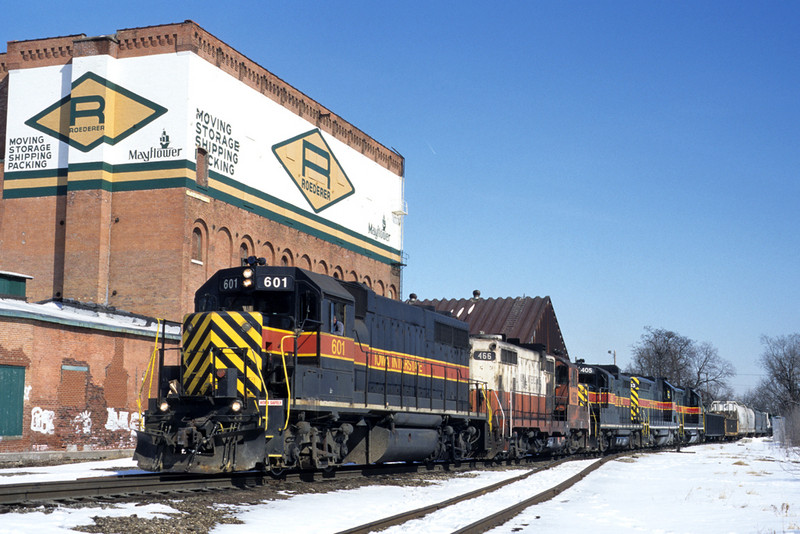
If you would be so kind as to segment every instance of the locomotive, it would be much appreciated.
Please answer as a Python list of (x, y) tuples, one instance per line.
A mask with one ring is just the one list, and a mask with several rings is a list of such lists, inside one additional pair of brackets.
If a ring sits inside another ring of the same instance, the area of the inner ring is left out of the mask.
[(329, 468), (344, 464), (449, 459), (480, 457), (494, 448), (489, 424), (486, 386), (471, 379), (469, 372), (469, 336), (465, 324), (450, 317), (380, 296), (364, 286), (293, 267), (266, 266), (264, 261), (251, 257), (240, 267), (219, 270), (195, 294), (195, 311), (184, 318), (180, 364), (161, 367), (159, 397), (150, 400), (143, 430), (139, 430), (135, 458), (142, 469), (157, 471), (212, 472), (254, 469)]
[(704, 439), (705, 420), (699, 393), (674, 386), (664, 379), (623, 374), (617, 367), (572, 362), (565, 356), (548, 354), (544, 345), (512, 343), (498, 335), (469, 335), (468, 324), (431, 308), (382, 297), (363, 285), (293, 267), (267, 266), (265, 260), (249, 257), (238, 267), (219, 270), (195, 293), (195, 311), (184, 317), (179, 359), (166, 365), (162, 348), (157, 395), (149, 401), (133, 458), (143, 470), (172, 472), (225, 472), (255, 469), (276, 472), (286, 469), (329, 469), (348, 464), (479, 459), (516, 459), (546, 451), (560, 454), (697, 442)]

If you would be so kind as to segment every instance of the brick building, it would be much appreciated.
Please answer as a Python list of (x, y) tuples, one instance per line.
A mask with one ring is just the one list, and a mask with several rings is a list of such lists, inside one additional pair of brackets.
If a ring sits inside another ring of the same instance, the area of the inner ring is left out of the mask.
[[(117, 448), (132, 448), (135, 444), (135, 433), (139, 420), (139, 403), (146, 408), (146, 397), (155, 392), (156, 382), (149, 379), (148, 371), (156, 344), (171, 348), (177, 347), (180, 337), (179, 327), (175, 324), (163, 325), (163, 337), (156, 338), (162, 331), (158, 322), (150, 318), (114, 311), (101, 306), (65, 302), (29, 303), (17, 295), (12, 298), (5, 292), (0, 297), (0, 453), (31, 451), (97, 450)], [(11, 273), (0, 273), (0, 280), (8, 280)], [(175, 350), (165, 353), (173, 360), (176, 356)]]
[[(244, 256), (264, 256), (269, 264), (297, 266), (343, 279), (362, 282), (384, 296), (401, 298), (404, 158), (188, 20), (182, 23), (121, 30), (103, 37), (72, 36), (9, 42), (0, 60), (0, 266), (11, 286), (24, 279), (28, 298), (0, 289), (0, 452), (129, 447), (138, 393), (153, 347), (155, 324), (129, 326), (130, 316), (117, 310), (177, 321), (192, 308), (194, 291), (217, 269), (237, 265)], [(174, 330), (168, 342), (175, 345), (180, 334)]]
[(400, 298), (404, 159), (190, 21), (182, 23), (124, 30), (102, 37), (75, 36), (8, 42), (6, 54), (0, 54), (0, 135), (5, 174), (0, 175), (0, 269), (30, 274), (29, 295), (32, 300), (64, 297), (177, 321), (191, 307), (194, 290), (215, 270), (237, 264), (244, 255), (264, 256), (268, 263), (292, 265), (367, 284), (383, 295)]

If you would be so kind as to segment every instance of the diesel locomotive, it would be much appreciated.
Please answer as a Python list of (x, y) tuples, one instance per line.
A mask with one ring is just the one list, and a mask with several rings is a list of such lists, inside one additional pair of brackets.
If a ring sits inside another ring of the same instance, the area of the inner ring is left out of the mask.
[(466, 324), (441, 314), (380, 296), (364, 286), (296, 268), (269, 266), (251, 257), (243, 266), (218, 271), (196, 292), (195, 311), (184, 318), (180, 364), (161, 367), (159, 397), (150, 400), (134, 456), (143, 469), (158, 471), (212, 472), (250, 469), (327, 468), (349, 463), (435, 460), (480, 457), (493, 449), (485, 385), (470, 378), (470, 345)]
[(363, 285), (292, 267), (266, 266), (263, 259), (247, 258), (241, 266), (218, 271), (195, 293), (195, 311), (184, 318), (179, 356), (167, 364), (163, 349), (159, 362), (157, 394), (149, 400), (134, 456), (142, 470), (172, 472), (225, 472), (241, 470), (326, 469), (348, 464), (479, 459), (514, 459), (547, 451), (561, 454), (697, 442), (705, 438), (705, 419), (699, 394), (691, 389), (681, 389), (660, 378), (625, 375), (617, 367), (570, 362), (566, 356), (548, 354), (544, 345), (512, 343), (498, 335), (469, 335), (468, 324), (427, 307), (382, 297)]

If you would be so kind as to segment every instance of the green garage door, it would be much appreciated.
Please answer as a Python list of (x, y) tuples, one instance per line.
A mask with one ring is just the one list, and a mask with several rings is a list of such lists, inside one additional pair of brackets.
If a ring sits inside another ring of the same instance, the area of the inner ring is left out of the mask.
[(0, 436), (21, 436), (22, 432), (24, 385), (25, 368), (16, 366), (6, 366), (0, 365)]

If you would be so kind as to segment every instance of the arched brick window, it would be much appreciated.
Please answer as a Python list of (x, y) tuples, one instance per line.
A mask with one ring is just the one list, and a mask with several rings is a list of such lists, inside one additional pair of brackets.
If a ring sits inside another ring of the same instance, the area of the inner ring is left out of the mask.
[(293, 253), (288, 249), (286, 249), (281, 256), (280, 265), (286, 267), (294, 267), (294, 260)]
[(194, 228), (192, 232), (192, 247), (191, 258), (194, 262), (203, 263), (204, 259), (203, 248), (203, 234), (201, 228)]

